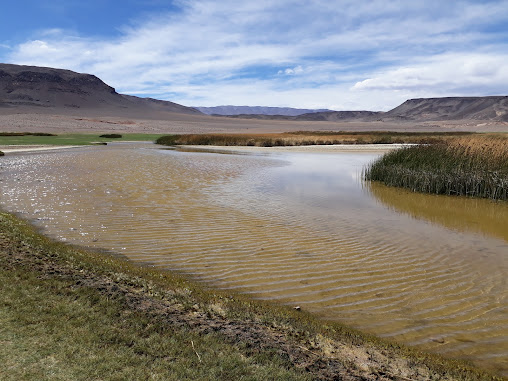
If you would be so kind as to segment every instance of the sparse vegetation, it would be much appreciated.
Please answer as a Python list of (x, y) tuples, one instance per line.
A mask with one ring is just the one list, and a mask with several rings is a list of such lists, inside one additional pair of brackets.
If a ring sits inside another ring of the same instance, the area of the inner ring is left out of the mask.
[(55, 135), (50, 133), (34, 132), (0, 132), (0, 136), (57, 136)]
[(491, 136), (474, 136), (458, 138), (436, 144), (409, 147), (387, 153), (365, 170), (365, 179), (383, 182), (387, 185), (407, 188), (413, 191), (438, 194), (471, 196), (502, 200), (508, 200), (508, 137), (504, 135), (495, 135)]
[(0, 213), (0, 282), (4, 286), (0, 295), (0, 354), (4, 365), (0, 372), (0, 378), (5, 380), (52, 379), (165, 379), (256, 380), (260, 379), (295, 380), (316, 379), (413, 380), (501, 380), (458, 360), (449, 360), (367, 335), (336, 323), (323, 323), (303, 311), (251, 300), (243, 296), (206, 288), (175, 274), (137, 266), (121, 259), (55, 242), (37, 233), (26, 223), (7, 213)]
[(261, 146), (266, 147), (289, 146), (321, 145), (344, 144), (377, 144), (408, 143), (427, 144), (445, 141), (454, 137), (471, 135), (470, 133), (458, 132), (419, 133), (407, 132), (402, 133), (381, 131), (361, 132), (315, 132), (299, 131), (298, 132), (271, 134), (197, 134), (169, 135), (163, 136), (156, 140), (156, 144), (168, 145), (172, 146), (177, 145), (206, 145), (229, 146)]

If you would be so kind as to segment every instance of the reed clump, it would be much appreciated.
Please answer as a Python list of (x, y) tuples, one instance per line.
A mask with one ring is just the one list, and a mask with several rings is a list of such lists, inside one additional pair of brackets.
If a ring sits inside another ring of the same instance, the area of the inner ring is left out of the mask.
[(502, 200), (508, 200), (508, 137), (501, 136), (474, 136), (457, 138), (434, 144), (409, 147), (387, 153), (365, 169), (364, 176), (366, 180), (381, 181), (387, 185), (407, 188), (413, 191), (436, 194), (468, 196)]

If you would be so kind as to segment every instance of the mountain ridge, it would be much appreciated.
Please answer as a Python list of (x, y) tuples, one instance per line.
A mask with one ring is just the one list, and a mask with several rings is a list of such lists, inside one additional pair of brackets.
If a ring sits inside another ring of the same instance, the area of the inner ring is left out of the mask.
[[(122, 116), (162, 120), (171, 119), (173, 114), (185, 114), (199, 116), (200, 120), (204, 118), (213, 118), (194, 108), (167, 101), (117, 93), (115, 89), (94, 75), (74, 72), (70, 70), (0, 63), (0, 111), (4, 113), (21, 112), (39, 114), (43, 113), (62, 114), (74, 114), (85, 113), (112, 116)], [(500, 96), (420, 98), (409, 99), (393, 109), (386, 112), (368, 111), (339, 111), (283, 108), (256, 106), (219, 106), (211, 109), (224, 108), (233, 108), (238, 115), (217, 115), (223, 117), (245, 119), (318, 122), (391, 122), (395, 123), (406, 122), (455, 121), (465, 120), (476, 121), (508, 122), (508, 96)], [(293, 113), (298, 115), (258, 114), (268, 112)], [(242, 111), (254, 110), (259, 113), (241, 114)]]

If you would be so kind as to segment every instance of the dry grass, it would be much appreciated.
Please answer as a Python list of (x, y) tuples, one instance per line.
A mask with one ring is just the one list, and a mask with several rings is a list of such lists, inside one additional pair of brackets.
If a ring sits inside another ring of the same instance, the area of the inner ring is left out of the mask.
[(471, 134), (462, 132), (428, 133), (416, 133), (406, 132), (402, 133), (381, 131), (363, 132), (317, 132), (297, 131), (299, 132), (264, 134), (197, 134), (169, 135), (159, 138), (156, 143), (164, 145), (206, 145), (229, 146), (260, 146), (264, 147), (289, 146), (321, 145), (344, 144), (369, 144), (414, 143), (425, 144), (441, 142), (457, 136), (466, 136)]
[(448, 141), (447, 148), (449, 152), (455, 155), (466, 156), (478, 161), (483, 162), (496, 167), (508, 167), (508, 137), (501, 135), (492, 135), (488, 136), (479, 136), (458, 138)]

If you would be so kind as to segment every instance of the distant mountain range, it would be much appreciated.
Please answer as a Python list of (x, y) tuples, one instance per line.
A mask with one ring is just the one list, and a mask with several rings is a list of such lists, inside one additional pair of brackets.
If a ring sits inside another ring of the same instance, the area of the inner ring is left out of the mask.
[(120, 94), (112, 87), (106, 84), (94, 75), (82, 74), (67, 70), (42, 67), (0, 64), (0, 112), (11, 112), (50, 113), (68, 113), (78, 114), (84, 112), (113, 116), (125, 116), (166, 120), (169, 114), (185, 114), (206, 116), (202, 113), (238, 118), (270, 120), (319, 121), (337, 122), (358, 121), (414, 121), (477, 120), (508, 122), (508, 96), (466, 97), (424, 98), (408, 100), (399, 106), (387, 112), (365, 111), (341, 111), (298, 109), (273, 107), (225, 106), (192, 108), (171, 102)]
[(205, 114), (212, 115), (224, 115), (228, 116), (235, 115), (271, 115), (294, 116), (309, 113), (333, 111), (326, 109), (304, 109), (284, 107), (275, 107), (253, 106), (242, 106), (224, 105), (226, 106), (202, 107), (193, 107)]
[(451, 97), (410, 99), (397, 107), (387, 112), (365, 111), (315, 111), (294, 116), (276, 115), (243, 114), (239, 115), (224, 115), (231, 118), (274, 120), (319, 121), (337, 122), (356, 121), (432, 121), (455, 120), (480, 120), (503, 121), (508, 122), (508, 96), (488, 96), (486, 97)]

